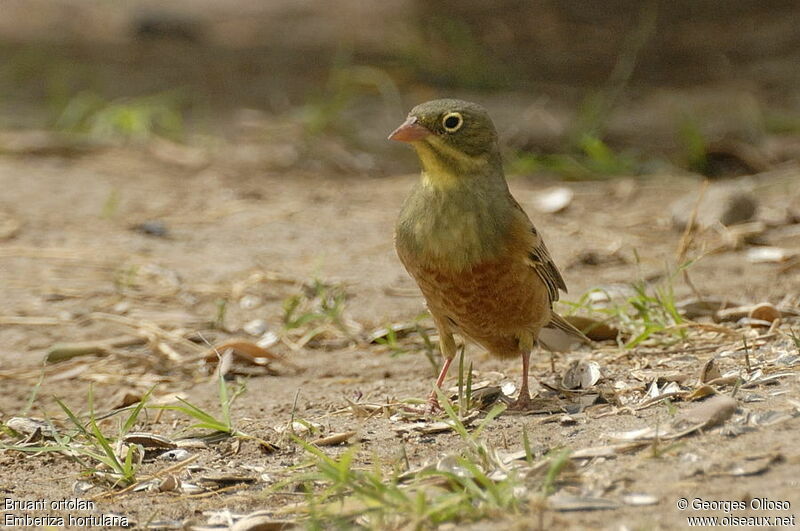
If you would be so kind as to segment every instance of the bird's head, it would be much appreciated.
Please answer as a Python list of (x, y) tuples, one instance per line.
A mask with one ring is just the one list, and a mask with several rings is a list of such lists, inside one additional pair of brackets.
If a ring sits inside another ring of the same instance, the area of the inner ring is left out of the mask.
[(390, 134), (389, 139), (409, 143), (414, 146), (422, 163), (424, 175), (434, 184), (439, 185), (455, 184), (470, 176), (479, 175), (487, 175), (500, 166), (500, 159), (495, 128), (486, 110), (477, 104), (454, 99), (441, 99), (427, 102), (414, 107), (410, 112), (406, 121)]

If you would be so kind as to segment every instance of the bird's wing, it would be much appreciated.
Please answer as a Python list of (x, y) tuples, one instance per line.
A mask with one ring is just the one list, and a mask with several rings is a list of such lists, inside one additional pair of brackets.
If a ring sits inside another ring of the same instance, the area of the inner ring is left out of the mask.
[(531, 264), (534, 269), (544, 282), (547, 287), (551, 303), (559, 300), (559, 288), (567, 293), (567, 288), (562, 276), (551, 258), (544, 242), (533, 226), (530, 227), (536, 241), (532, 249), (529, 253), (529, 257)]
[(559, 300), (559, 289), (567, 292), (566, 285), (561, 274), (553, 261), (541, 236), (537, 231), (528, 217), (520, 205), (511, 196), (511, 200), (519, 212), (520, 216), (527, 224), (531, 237), (529, 241), (527, 260), (545, 284), (548, 291), (550, 302), (552, 303)]

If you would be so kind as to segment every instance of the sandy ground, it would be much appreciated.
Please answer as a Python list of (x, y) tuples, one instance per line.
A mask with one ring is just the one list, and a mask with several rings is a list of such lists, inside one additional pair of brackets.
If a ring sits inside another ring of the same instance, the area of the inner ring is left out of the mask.
[[(424, 310), (423, 302), (395, 256), (391, 237), (393, 221), (414, 174), (377, 178), (332, 177), (327, 174), (242, 170), (216, 159), (201, 169), (160, 162), (143, 149), (108, 149), (77, 157), (0, 156), (0, 213), (7, 226), (19, 226), (0, 242), (0, 422), (18, 416), (64, 419), (54, 396), (85, 414), (90, 386), (98, 412), (117, 406), (122, 392), (140, 393), (157, 383), (154, 397), (177, 392), (210, 411), (218, 407), (216, 382), (202, 361), (178, 342), (176, 358), (157, 352), (159, 343), (171, 343), (158, 334), (146, 344), (114, 348), (109, 355), (83, 357), (42, 367), (43, 356), (55, 344), (139, 335), (143, 321), (188, 337), (198, 333), (210, 343), (249, 336), (241, 327), (255, 319), (263, 319), (269, 331), (281, 332), (284, 302), (315, 278), (345, 286), (345, 314), (358, 338), (377, 327), (412, 320)], [(366, 404), (425, 397), (432, 383), (432, 366), (411, 342), (407, 353), (394, 355), (380, 345), (334, 337), (327, 341), (313, 341), (295, 351), (280, 343), (272, 348), (300, 368), (272, 362), (269, 374), (255, 369), (232, 413), (243, 431), (277, 444), (280, 449), (266, 454), (251, 440), (190, 449), (198, 460), (181, 474), (221, 471), (273, 478), (201, 494), (143, 491), (111, 495), (98, 486), (79, 496), (97, 501), (96, 513), (125, 515), (139, 526), (208, 522), (213, 511), (245, 513), (264, 508), (274, 512), (301, 499), (289, 494), (267, 494), (267, 485), (307, 458), (301, 449), (274, 430), (294, 417), (321, 424), (323, 434), (356, 430), (357, 463), (393, 466), (404, 452), (412, 468), (464, 446), (457, 434), (398, 434), (399, 422), (381, 414), (363, 419), (347, 410), (350, 401)], [(677, 510), (679, 499), (746, 500), (758, 498), (790, 502), (789, 510), (735, 510), (732, 515), (791, 516), (800, 510), (798, 434), (799, 364), (770, 365), (780, 353), (798, 355), (787, 334), (798, 322), (790, 317), (770, 338), (755, 341), (752, 360), (780, 378), (737, 391), (738, 410), (722, 427), (612, 456), (575, 460), (558, 492), (614, 500), (616, 509), (568, 511), (524, 505), (519, 514), (502, 514), (471, 524), (475, 528), (537, 528), (669, 529), (686, 527), (688, 515), (726, 515), (723, 511)], [(539, 227), (570, 288), (566, 301), (577, 301), (589, 289), (629, 283), (640, 278), (657, 283), (672, 274), (681, 233), (670, 226), (670, 202), (701, 187), (695, 178), (662, 176), (566, 184), (521, 177), (511, 180), (511, 189)], [(767, 332), (732, 327), (733, 336), (695, 331), (671, 346), (646, 345), (626, 352), (611, 343), (555, 357), (557, 375), (578, 359), (598, 361), (607, 389), (622, 381), (638, 402), (652, 379), (671, 371), (685, 375), (681, 389), (691, 390), (704, 363), (713, 356), (725, 371), (744, 367), (741, 333), (751, 338)], [(521, 450), (523, 428), (537, 457), (559, 446), (579, 450), (612, 443), (611, 433), (666, 424), (698, 404), (678, 399), (636, 410), (597, 404), (566, 419), (560, 414), (500, 415), (483, 432), (488, 445), (511, 452)], [(767, 301), (797, 308), (800, 272), (789, 263), (751, 263), (747, 245), (704, 255), (688, 271), (701, 294), (745, 304)], [(0, 497), (22, 500), (75, 498), (81, 473), (79, 465), (57, 454), (30, 455), (0, 450)], [(791, 169), (749, 179), (761, 206), (759, 217), (769, 224), (761, 243), (800, 252), (800, 234), (785, 216), (798, 200), (798, 171)], [(516, 382), (521, 369), (468, 347), (478, 381)], [(545, 189), (567, 185), (576, 196), (564, 213), (537, 213), (534, 201)], [(140, 428), (168, 436), (189, 423), (180, 414), (149, 415)], [(532, 375), (553, 383), (549, 353), (536, 351)], [(723, 238), (712, 230), (699, 237), (689, 256), (722, 244)], [(151, 219), (161, 221), (168, 231), (166, 238), (145, 234), (132, 228)], [(694, 295), (679, 274), (673, 283), (678, 300)], [(753, 422), (767, 411), (783, 413), (780, 423)], [(149, 475), (169, 464), (148, 459), (141, 469)], [(760, 459), (768, 464), (737, 474), (733, 468)], [(568, 402), (567, 397), (537, 386), (540, 396)], [(41, 374), (45, 374), (31, 409), (25, 407)], [(227, 301), (221, 327), (211, 325), (218, 317), (220, 299)], [(113, 434), (119, 422), (114, 417), (99, 424)], [(632, 494), (645, 494), (644, 502), (625, 502)], [(69, 511), (29, 511), (31, 515), (64, 514)], [(730, 396), (733, 385), (719, 385), (718, 392)], [(725, 426), (748, 426), (736, 433), (725, 432)], [(332, 446), (327, 452), (338, 456), (344, 449)], [(130, 319), (133, 327), (108, 316)]]

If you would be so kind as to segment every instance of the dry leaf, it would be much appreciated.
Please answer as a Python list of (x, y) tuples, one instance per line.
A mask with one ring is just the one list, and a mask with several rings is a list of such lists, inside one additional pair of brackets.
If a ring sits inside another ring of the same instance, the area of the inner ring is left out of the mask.
[(231, 340), (215, 346), (208, 350), (204, 355), (205, 362), (213, 364), (217, 363), (221, 355), (227, 350), (231, 350), (235, 359), (239, 361), (243, 361), (255, 365), (263, 366), (270, 360), (281, 362), (294, 368), (299, 369), (297, 365), (280, 355), (274, 353), (267, 349), (263, 348), (252, 342), (245, 340)]
[(686, 396), (686, 400), (691, 401), (695, 401), (716, 394), (716, 391), (711, 385), (705, 384), (699, 386), (688, 395)]
[(764, 321), (771, 323), (781, 317), (781, 313), (774, 305), (767, 303), (762, 303), (753, 307), (750, 311), (748, 317), (757, 320)]

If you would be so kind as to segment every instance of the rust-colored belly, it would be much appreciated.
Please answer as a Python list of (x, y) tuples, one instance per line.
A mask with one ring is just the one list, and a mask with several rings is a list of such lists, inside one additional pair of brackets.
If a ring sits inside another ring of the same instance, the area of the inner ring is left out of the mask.
[(519, 342), (520, 333), (532, 333), (535, 339), (539, 329), (550, 320), (550, 306), (545, 286), (534, 270), (522, 260), (514, 263), (507, 261), (488, 261), (462, 271), (454, 272), (425, 267), (408, 267), (409, 271), (418, 283), (432, 313), (441, 320), (447, 322), (458, 332), (486, 348), (492, 354), (504, 357), (520, 355)]

